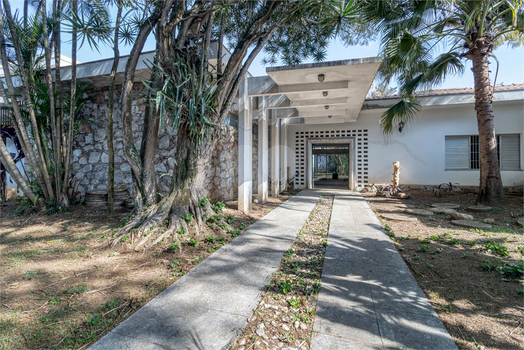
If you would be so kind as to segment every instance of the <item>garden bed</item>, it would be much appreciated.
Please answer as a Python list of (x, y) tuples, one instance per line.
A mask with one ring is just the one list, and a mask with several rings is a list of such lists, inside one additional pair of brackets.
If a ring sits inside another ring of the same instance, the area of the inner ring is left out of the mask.
[(244, 331), (231, 343), (230, 348), (238, 350), (257, 349), (281, 349), (286, 347), (305, 350), (309, 349), (318, 293), (321, 285), (321, 275), (334, 196), (321, 196), (293, 244), (282, 260), (279, 270), (273, 275), (271, 283), (267, 286)]
[(200, 230), (200, 234), (197, 238), (193, 229), (181, 236), (180, 250), (174, 248), (172, 240), (168, 240), (145, 251), (134, 252), (132, 242), (124, 242), (112, 248), (109, 244), (113, 230), (129, 212), (120, 208), (113, 219), (106, 218), (105, 208), (74, 206), (71, 211), (49, 215), (29, 209), (22, 215), (14, 215), (19, 203), (15, 202), (0, 203), (0, 261), (1, 265), (0, 296), (0, 348), (4, 350), (11, 349), (57, 348), (70, 349), (84, 348), (101, 337), (223, 245), (242, 233), (250, 225), (289, 198), (289, 195), (271, 199), (265, 204), (253, 204), (253, 211), (246, 215), (238, 211), (236, 201), (226, 202), (226, 207), (218, 214), (230, 220), (232, 229), (228, 232), (215, 223), (210, 223)]
[[(516, 220), (523, 215), (523, 196), (508, 196), (510, 204), (482, 213), (470, 212), (464, 208), (475, 205), (475, 194), (445, 194), (441, 197), (435, 197), (432, 193), (420, 191), (412, 191), (412, 198), (402, 201), (395, 198), (377, 197), (370, 194), (363, 194), (366, 200), (382, 221), (385, 228), (394, 241), (396, 247), (459, 348), (464, 349), (519, 349), (524, 343), (524, 289), (522, 271), (524, 248), (523, 228), (516, 224)], [(430, 209), (433, 203), (455, 203), (462, 207), (456, 211), (473, 215), (475, 221), (480, 222), (485, 219), (494, 219), (490, 229), (466, 229), (452, 225), (449, 214), (437, 214), (429, 216), (417, 215), (418, 221), (413, 222), (382, 219), (381, 214), (401, 213), (406, 204), (416, 209)]]

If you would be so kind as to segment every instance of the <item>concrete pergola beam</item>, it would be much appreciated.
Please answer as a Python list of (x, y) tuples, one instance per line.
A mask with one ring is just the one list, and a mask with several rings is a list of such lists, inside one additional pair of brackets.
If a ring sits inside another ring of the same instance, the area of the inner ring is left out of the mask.
[(348, 99), (344, 97), (345, 98), (331, 98), (325, 99), (303, 100), (295, 100), (291, 101), (289, 100), (285, 103), (272, 107), (266, 107), (269, 109), (283, 109), (288, 108), (311, 107), (323, 107), (327, 105), (330, 106), (346, 105), (348, 103)]
[(267, 89), (261, 90), (257, 89), (248, 95), (252, 97), (259, 96), (265, 96), (280, 95), (284, 94), (288, 95), (293, 94), (300, 94), (306, 92), (325, 91), (329, 92), (331, 91), (348, 90), (349, 86), (349, 81), (333, 81), (335, 82), (313, 83), (298, 84), (282, 85), (277, 85), (274, 81), (272, 85), (268, 84)]

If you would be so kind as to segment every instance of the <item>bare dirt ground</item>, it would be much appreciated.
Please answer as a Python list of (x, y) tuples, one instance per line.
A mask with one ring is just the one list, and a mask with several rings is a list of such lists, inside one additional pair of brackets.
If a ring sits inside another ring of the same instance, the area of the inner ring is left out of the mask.
[(517, 217), (523, 217), (523, 196), (507, 196), (511, 204), (501, 207), (495, 207), (486, 213), (471, 213), (464, 208), (475, 205), (475, 194), (445, 194), (441, 197), (436, 197), (431, 193), (419, 191), (412, 191), (413, 198), (401, 200), (364, 194), (366, 200), (377, 214), (402, 212), (402, 204), (407, 204), (422, 209), (429, 209), (433, 203), (454, 203), (462, 205), (458, 212), (472, 214), (477, 221), (488, 218), (495, 219), (491, 229), (465, 229), (452, 225), (449, 215), (418, 216), (418, 222), (404, 222), (381, 219), (386, 230), (395, 241), (395, 245), (459, 348), (464, 349), (522, 349), (524, 345), (524, 297), (523, 274), (524, 240), (523, 229), (516, 224)]
[(317, 203), (293, 244), (282, 260), (279, 270), (275, 273), (271, 282), (267, 287), (258, 305), (253, 312), (245, 329), (230, 345), (230, 349), (241, 350), (251, 350), (292, 348), (299, 350), (305, 350), (309, 349), (318, 294), (321, 284), (321, 275), (327, 242), (327, 238), (333, 203), (334, 196), (322, 196)]
[(234, 230), (228, 233), (212, 222), (201, 229), (198, 238), (191, 232), (185, 233), (181, 251), (173, 249), (171, 240), (141, 252), (133, 252), (131, 242), (125, 242), (112, 248), (109, 244), (113, 228), (118, 227), (120, 220), (130, 213), (125, 209), (120, 209), (112, 220), (106, 217), (105, 208), (91, 208), (76, 205), (70, 212), (52, 214), (38, 213), (15, 215), (18, 202), (0, 203), (0, 349), (75, 349), (84, 348), (102, 336), (220, 247), (244, 231), (247, 227), (290, 197), (282, 195), (279, 199), (271, 198), (267, 204), (253, 204), (253, 211), (246, 215), (237, 211), (237, 201), (226, 202), (226, 207), (218, 214), (228, 218)]

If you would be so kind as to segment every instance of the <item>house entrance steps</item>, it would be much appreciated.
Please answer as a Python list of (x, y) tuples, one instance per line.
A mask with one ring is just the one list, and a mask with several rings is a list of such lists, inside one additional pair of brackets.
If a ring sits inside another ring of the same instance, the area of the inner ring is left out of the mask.
[(338, 349), (414, 349), (456, 350), (457, 347), (435, 312), (400, 255), (383, 229), (380, 222), (364, 199), (357, 191), (331, 191), (335, 196), (322, 275), (322, 285), (319, 293), (311, 345), (311, 350)]

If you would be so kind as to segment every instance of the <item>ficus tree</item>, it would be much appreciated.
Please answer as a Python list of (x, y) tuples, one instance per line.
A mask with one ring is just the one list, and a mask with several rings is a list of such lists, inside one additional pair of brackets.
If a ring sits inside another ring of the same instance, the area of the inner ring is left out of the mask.
[[(367, 8), (366, 18), (373, 23), (382, 34), (381, 50), (384, 57), (381, 73), (387, 80), (397, 79), (401, 100), (382, 115), (381, 124), (385, 133), (391, 133), (400, 122), (409, 122), (421, 108), (415, 92), (439, 86), (449, 75), (462, 74), (465, 70), (466, 62), (471, 61), (474, 81), (475, 108), (479, 135), (480, 157), (480, 189), (477, 201), (482, 204), (493, 205), (507, 203), (502, 183), (497, 153), (497, 144), (492, 103), (498, 68), (498, 61), (493, 52), (497, 45), (508, 44), (515, 47), (522, 43), (524, 28), (524, 6), (521, 0), (489, 0), (469, 1), (465, 0), (417, 1), (380, 1)], [(489, 58), (494, 60), (497, 66), (490, 77)]]
[[(137, 242), (135, 249), (146, 247), (172, 235), (181, 229), (188, 229), (181, 217), (191, 213), (199, 226), (214, 214), (204, 192), (205, 172), (225, 121), (237, 95), (241, 83), (255, 57), (266, 48), (267, 60), (296, 63), (307, 57), (323, 59), (328, 40), (338, 33), (350, 33), (349, 23), (358, 19), (357, 15), (365, 1), (258, 1), (153, 1), (140, 25), (125, 68), (121, 102), (123, 119), (124, 154), (132, 170), (135, 200), (135, 216), (116, 234), (113, 244), (117, 243), (132, 231)], [(150, 102), (145, 114), (144, 129), (141, 148), (137, 150), (133, 138), (131, 104), (136, 68), (141, 52), (148, 37), (154, 31), (157, 48), (154, 61), (150, 64), (151, 78), (145, 83), (150, 94)], [(170, 193), (158, 199), (154, 163), (159, 128), (169, 122), (177, 131), (175, 165)], [(210, 67), (208, 63), (212, 40), (218, 40), (218, 67)], [(231, 55), (227, 62), (222, 61), (222, 45), (230, 47)], [(159, 226), (168, 221), (168, 229), (159, 234)], [(362, 34), (366, 30), (354, 30)]]

